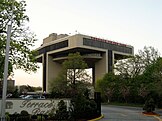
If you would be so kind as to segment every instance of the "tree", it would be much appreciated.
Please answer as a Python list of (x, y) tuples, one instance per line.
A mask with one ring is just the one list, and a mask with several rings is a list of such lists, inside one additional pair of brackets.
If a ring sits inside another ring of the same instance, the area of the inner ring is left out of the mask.
[(148, 86), (148, 90), (150, 91), (154, 91), (157, 92), (158, 95), (162, 95), (162, 59), (161, 57), (159, 58), (153, 63), (148, 66), (145, 70), (142, 76), (141, 82), (146, 86)]
[(108, 73), (106, 74), (105, 74), (103, 78), (99, 80), (97, 80), (96, 86), (96, 90), (102, 93), (101, 94), (101, 95), (103, 99), (106, 98), (106, 101), (109, 102), (110, 102), (112, 97), (119, 91), (119, 85), (120, 81), (119, 76), (115, 75), (113, 74), (115, 73)]
[[(125, 81), (126, 87), (128, 87), (132, 90), (135, 90), (130, 92), (135, 92), (139, 94), (136, 94), (143, 97), (148, 96), (146, 95), (150, 92), (148, 90), (153, 88), (155, 84), (155, 80), (157, 80), (157, 75), (155, 76), (153, 76), (153, 72), (156, 69), (153, 69), (156, 62), (160, 56), (159, 55), (158, 51), (154, 49), (154, 48), (150, 46), (151, 47), (144, 47), (144, 49), (143, 50), (139, 50), (138, 54), (137, 54), (134, 56), (124, 60), (119, 60), (117, 64), (114, 67), (117, 72), (117, 74), (119, 74), (123, 81), (122, 80), (122, 85)], [(122, 86), (124, 89), (122, 92), (125, 91), (123, 92), (128, 92), (128, 89), (127, 91), (125, 90), (124, 86)], [(156, 77), (156, 79), (152, 80)]]
[(148, 66), (157, 60), (160, 56), (158, 52), (158, 50), (156, 50), (152, 47), (147, 47), (145, 46), (143, 50), (139, 50), (138, 54), (136, 54), (136, 55), (123, 60), (119, 60), (114, 67), (114, 70), (118, 72), (116, 73), (123, 76), (123, 78), (133, 78), (137, 77), (137, 76), (142, 74), (146, 68)]
[(91, 76), (87, 74), (87, 71), (85, 70), (88, 66), (87, 65), (84, 61), (82, 56), (78, 52), (76, 53), (71, 53), (68, 55), (68, 59), (63, 62), (62, 65), (63, 68), (59, 75), (52, 81), (50, 81), (50, 86), (49, 88), (51, 93), (55, 96), (68, 96), (68, 97), (76, 94), (76, 92), (81, 92), (82, 94), (87, 93), (87, 87), (92, 85), (90, 84), (91, 78)]
[[(71, 95), (69, 91), (69, 88), (67, 84), (66, 74), (65, 74), (61, 72), (52, 82), (51, 80), (49, 85), (50, 85), (49, 89), (52, 97), (56, 97), (56, 98), (64, 96), (64, 97), (68, 97), (69, 94), (70, 95)], [(68, 93), (68, 95), (66, 94)]]
[[(103, 95), (108, 95), (105, 97), (110, 97), (116, 95), (122, 96), (126, 102), (132, 100), (133, 103), (136, 99), (139, 103), (144, 101), (140, 101), (142, 97), (144, 100), (151, 91), (157, 92), (157, 88), (161, 93), (162, 77), (162, 60), (159, 55), (158, 51), (156, 50), (152, 47), (144, 47), (144, 49), (143, 50), (139, 50), (139, 53), (126, 59), (120, 60), (114, 65), (114, 75), (108, 74), (105, 75), (102, 80), (97, 81), (98, 86)], [(118, 77), (117, 79), (113, 79), (114, 77)], [(139, 98), (134, 98), (132, 97), (137, 97)]]
[(139, 50), (138, 54), (141, 58), (143, 64), (145, 68), (156, 61), (160, 56), (160, 53), (157, 51), (159, 50), (157, 50), (153, 47), (152, 46), (146, 47), (146, 46), (142, 49), (144, 50)]
[(91, 77), (88, 75), (85, 69), (88, 68), (87, 64), (84, 62), (83, 57), (79, 54), (81, 53), (76, 52), (78, 53), (70, 53), (68, 56), (68, 60), (65, 60), (63, 63), (63, 67), (65, 71), (65, 72), (67, 75), (67, 82), (74, 87), (76, 86), (78, 82), (89, 82), (91, 81)]
[(7, 34), (6, 33), (7, 25), (12, 21), (11, 41), (10, 46), (9, 66), (9, 75), (13, 72), (13, 68), (18, 69), (22, 69), (28, 72), (32, 71), (36, 71), (38, 67), (35, 60), (35, 54), (36, 56), (37, 52), (31, 50), (34, 45), (35, 41), (36, 41), (35, 36), (29, 29), (26, 25), (25, 27), (25, 25), (29, 20), (28, 16), (25, 14), (26, 8), (25, 10), (26, 5), (25, 1), (20, 1), (12, 0), (6, 1), (8, 0), (1, 0), (0, 3), (0, 79), (2, 79), (3, 75), (4, 62), (5, 52), (6, 38)]

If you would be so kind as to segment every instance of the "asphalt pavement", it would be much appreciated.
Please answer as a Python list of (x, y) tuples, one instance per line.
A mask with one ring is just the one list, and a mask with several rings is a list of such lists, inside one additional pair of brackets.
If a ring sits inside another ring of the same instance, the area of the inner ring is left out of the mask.
[[(122, 106), (106, 105), (102, 105), (101, 109), (102, 111), (103, 116), (104, 114), (104, 118), (103, 118), (99, 121), (162, 121), (162, 116), (156, 117), (158, 116), (147, 116), (142, 114), (143, 111), (141, 107), (134, 107)], [(161, 115), (162, 115), (162, 110), (158, 109), (156, 109), (155, 112)]]

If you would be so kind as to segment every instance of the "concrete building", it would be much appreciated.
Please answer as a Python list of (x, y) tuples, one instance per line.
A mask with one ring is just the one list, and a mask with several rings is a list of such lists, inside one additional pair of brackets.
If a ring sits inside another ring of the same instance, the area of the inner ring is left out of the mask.
[(43, 65), (43, 91), (48, 91), (49, 86), (49, 82), (54, 80), (62, 69), (61, 63), (66, 59), (67, 59), (68, 54), (71, 53), (80, 52), (80, 53), (84, 58), (84, 59), (88, 65), (89, 68), (92, 68), (93, 82), (94, 85), (96, 81), (96, 80), (103, 77), (105, 73), (113, 71), (112, 70), (113, 64), (119, 59), (125, 58), (134, 54), (134, 49), (132, 46), (112, 41), (94, 37), (80, 34), (69, 36), (66, 34), (62, 34), (58, 35), (55, 33), (53, 33), (43, 40), (43, 44), (38, 48), (37, 49), (39, 54), (37, 57), (39, 63), (40, 61)]

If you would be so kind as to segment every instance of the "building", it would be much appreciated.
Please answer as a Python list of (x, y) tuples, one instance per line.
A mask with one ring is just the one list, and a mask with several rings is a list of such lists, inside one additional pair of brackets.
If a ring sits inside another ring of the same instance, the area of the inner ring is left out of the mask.
[[(13, 91), (15, 86), (15, 80), (9, 79), (7, 81), (7, 91)], [(3, 80), (0, 80), (0, 96), (2, 94), (3, 86)]]
[(54, 80), (62, 69), (61, 63), (66, 59), (67, 59), (68, 54), (71, 53), (80, 52), (80, 53), (84, 58), (87, 63), (89, 68), (92, 68), (93, 81), (93, 85), (96, 81), (96, 80), (104, 76), (105, 73), (110, 72), (112, 71), (112, 67), (116, 60), (126, 58), (127, 56), (131, 56), (134, 54), (134, 50), (133, 46), (128, 45), (117, 42), (112, 41), (94, 37), (80, 34), (76, 34), (71, 36), (66, 35), (68, 34), (62, 34), (58, 35), (55, 33), (53, 33), (43, 40), (43, 44), (38, 48), (35, 50), (38, 50), (39, 55), (37, 56), (37, 60), (43, 64), (43, 91), (47, 91), (48, 93), (49, 81), (50, 81)]

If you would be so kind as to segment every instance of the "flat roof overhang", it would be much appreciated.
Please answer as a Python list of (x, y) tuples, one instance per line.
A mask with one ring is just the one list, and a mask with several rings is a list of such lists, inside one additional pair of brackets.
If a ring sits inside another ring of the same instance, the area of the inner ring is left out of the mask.
[[(101, 55), (106, 52), (106, 50), (104, 51), (99, 50), (95, 49), (85, 48), (79, 47), (75, 47), (77, 48), (70, 48), (70, 49), (68, 48), (64, 50), (60, 50), (59, 52), (59, 50), (51, 52), (52, 51), (48, 52), (46, 52), (50, 54), (47, 54), (53, 57), (53, 61), (60, 63), (61, 63), (65, 60), (67, 60), (67, 57), (69, 53), (74, 53), (79, 52), (81, 54), (88, 65), (93, 65), (90, 63), (94, 63), (96, 62), (102, 58), (102, 56), (95, 56), (93, 55), (91, 56), (87, 54), (99, 54)], [(114, 59), (117, 60), (124, 59), (129, 57), (128, 55), (124, 55), (124, 53), (117, 54), (119, 53), (114, 53)], [(42, 56), (40, 55), (38, 56), (37, 57), (37, 62), (40, 62), (41, 64), (42, 60)], [(89, 56), (86, 56), (87, 55)]]
[[(53, 61), (60, 63), (61, 63), (65, 60), (67, 60), (67, 57), (69, 53), (74, 53), (79, 52), (83, 57), (85, 61), (88, 65), (92, 65), (89, 63), (94, 63), (102, 58), (101, 56), (89, 55), (87, 54), (98, 54), (103, 55), (101, 54), (105, 52), (103, 51), (97, 50), (85, 48), (77, 47), (78, 48), (74, 48), (63, 50), (64, 51), (59, 50), (61, 51), (55, 51), (57, 52), (54, 51), (49, 53), (48, 55), (52, 56), (53, 57)], [(43, 54), (36, 57), (37, 58), (37, 62), (43, 63), (42, 62), (42, 58)]]

